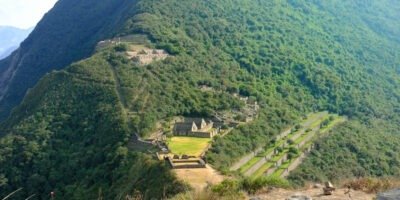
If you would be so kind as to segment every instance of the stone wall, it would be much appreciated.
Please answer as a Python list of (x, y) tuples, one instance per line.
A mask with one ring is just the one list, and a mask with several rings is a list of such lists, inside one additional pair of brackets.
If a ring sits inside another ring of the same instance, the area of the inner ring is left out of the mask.
[(287, 129), (287, 130), (283, 132), (276, 137), (276, 140), (279, 140), (283, 138), (288, 136), (291, 132), (291, 129)]
[(192, 133), (188, 133), (188, 136), (194, 137), (205, 138), (212, 138), (213, 135), (212, 132), (190, 132)]
[(264, 174), (264, 175), (268, 176), (272, 174), (277, 168), (276, 167), (272, 167), (268, 169)]
[(281, 175), (281, 177), (287, 177), (290, 173), (292, 171), (298, 167), (311, 151), (313, 147), (314, 146), (311, 146), (307, 148), (305, 152), (301, 153), (299, 157), (297, 157)]
[(178, 165), (179, 166), (175, 165), (174, 164), (173, 169), (191, 169), (202, 168), (206, 168), (206, 165), (198, 163), (199, 164), (194, 164)]
[(238, 170), (238, 169), (249, 161), (254, 157), (260, 152), (264, 149), (261, 147), (255, 150), (255, 151), (250, 153), (243, 157), (237, 162), (233, 165), (232, 166), (230, 169), (232, 171)]
[[(239, 168), (245, 164), (253, 158), (259, 153), (263, 150), (263, 147), (259, 147), (259, 148), (241, 158), (240, 160), (233, 164), (230, 168), (231, 171), (235, 171), (239, 169)], [(287, 130), (283, 132), (276, 137), (278, 141), (279, 140), (289, 135), (291, 131), (291, 129), (287, 129)], [(285, 143), (281, 146), (281, 147), (285, 146)]]
[(171, 167), (171, 168), (176, 169), (185, 169), (202, 168), (206, 168), (206, 166), (205, 162), (201, 159), (193, 160), (179, 159), (173, 159), (169, 157), (167, 157), (166, 160)]
[(259, 168), (271, 159), (274, 155), (274, 151), (272, 151), (272, 152), (268, 154), (268, 155), (264, 157), (250, 168), (250, 169), (247, 170), (244, 175), (246, 176), (250, 176), (256, 172)]

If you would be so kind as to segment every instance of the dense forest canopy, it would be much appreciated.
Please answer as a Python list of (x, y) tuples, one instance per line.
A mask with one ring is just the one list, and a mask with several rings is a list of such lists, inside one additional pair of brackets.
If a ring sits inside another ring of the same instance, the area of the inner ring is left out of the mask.
[[(276, 134), (299, 121), (304, 115), (312, 111), (326, 110), (348, 116), (350, 120), (316, 144), (316, 148), (302, 166), (291, 175), (290, 180), (298, 184), (308, 180), (322, 180), (355, 176), (400, 176), (400, 158), (395, 155), (400, 125), (400, 55), (400, 23), (399, 2), (393, 0), (373, 1), (261, 0), (232, 0), (182, 1), (176, 0), (108, 1), (104, 2), (79, 0), (71, 1), (61, 0), (14, 56), (16, 60), (27, 51), (34, 59), (21, 60), (21, 69), (13, 79), (9, 90), (19, 94), (5, 93), (0, 81), (0, 95), (8, 94), (1, 98), (0, 110), (3, 116), (43, 74), (54, 69), (63, 69), (45, 75), (33, 89), (29, 90), (23, 101), (3, 123), (0, 129), (0, 197), (20, 187), (26, 188), (18, 195), (38, 194), (42, 199), (54, 189), (60, 199), (92, 199), (102, 195), (109, 198), (141, 191), (148, 198), (175, 194), (184, 188), (163, 164), (152, 160), (148, 154), (127, 147), (134, 132), (143, 135), (153, 130), (157, 121), (179, 115), (210, 116), (216, 111), (234, 109), (242, 105), (230, 95), (236, 93), (256, 99), (262, 107), (258, 119), (233, 131), (223, 138), (216, 137), (206, 159), (223, 172), (243, 155), (272, 141)], [(128, 35), (145, 36), (149, 41), (148, 46), (166, 50), (171, 56), (163, 61), (157, 61), (145, 66), (135, 64), (120, 52), (122, 47), (94, 50), (97, 42), (107, 37), (119, 37)], [(12, 59), (0, 61), (0, 75), (4, 74)], [(215, 92), (202, 92), (199, 88), (202, 84), (212, 87)], [(64, 18), (72, 26), (62, 25)], [(89, 58), (69, 65), (70, 63), (85, 57)], [(75, 21), (81, 16), (85, 16), (83, 20)], [(44, 23), (52, 20), (56, 23)], [(39, 57), (45, 54), (50, 57)]]

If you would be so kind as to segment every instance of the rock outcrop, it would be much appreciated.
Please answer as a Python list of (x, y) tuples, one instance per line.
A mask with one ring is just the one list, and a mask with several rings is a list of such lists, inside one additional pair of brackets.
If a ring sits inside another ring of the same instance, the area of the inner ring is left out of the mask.
[(381, 193), (380, 192), (377, 196), (377, 200), (400, 200), (400, 189), (395, 189), (393, 190)]

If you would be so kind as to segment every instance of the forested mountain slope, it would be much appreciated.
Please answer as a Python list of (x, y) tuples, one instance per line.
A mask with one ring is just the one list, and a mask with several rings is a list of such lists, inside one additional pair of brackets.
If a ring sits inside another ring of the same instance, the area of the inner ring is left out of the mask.
[(129, 154), (126, 146), (131, 136), (126, 123), (126, 119), (122, 113), (122, 106), (115, 89), (116, 85), (110, 62), (104, 59), (105, 55), (96, 55), (89, 59), (73, 65), (64, 71), (52, 73), (44, 77), (36, 87), (30, 91), (25, 100), (18, 108), (14, 117), (6, 125), (13, 125), (9, 128), (2, 127), (9, 133), (0, 140), (0, 181), (2, 197), (17, 186), (25, 189), (14, 198), (25, 198), (35, 193), (41, 199), (45, 199), (49, 192), (55, 190), (59, 199), (95, 199), (100, 196), (111, 198), (133, 192), (134, 188), (149, 197), (159, 198), (163, 195), (180, 191), (179, 183), (174, 184), (174, 179), (166, 167), (151, 159), (150, 155), (134, 154)]
[(12, 55), (0, 62), (0, 121), (8, 116), (11, 109), (20, 103), (28, 88), (32, 88), (43, 75), (55, 69), (60, 69), (65, 67), (74, 61), (77, 61), (90, 55), (98, 41), (112, 35), (124, 23), (126, 18), (134, 7), (136, 1), (120, 0), (115, 1), (111, 0), (104, 0), (101, 4), (97, 1), (93, 0), (84, 1), (80, 0), (62, 0), (57, 2), (54, 8), (45, 15), (28, 38), (22, 43), (20, 48)]
[[(229, 95), (236, 92), (257, 100), (262, 108), (258, 119), (233, 131), (223, 138), (216, 138), (207, 158), (217, 168), (224, 170), (243, 155), (258, 147), (273, 141), (274, 135), (297, 122), (302, 116), (311, 111), (327, 110), (349, 116), (350, 120), (327, 138), (320, 141), (308, 160), (290, 178), (299, 184), (306, 180), (320, 180), (330, 178), (341, 178), (338, 173), (345, 172), (346, 177), (365, 175), (383, 176), (388, 175), (399, 176), (400, 166), (395, 147), (400, 139), (400, 91), (399, 87), (400, 45), (397, 37), (400, 25), (398, 9), (400, 4), (395, 0), (373, 1), (311, 1), (223, 0), (213, 1), (179, 0), (113, 1), (102, 2), (81, 0), (70, 4), (61, 0), (45, 19), (69, 19), (68, 11), (82, 12), (87, 21), (71, 22), (71, 27), (61, 29), (72, 33), (64, 37), (68, 42), (43, 43), (46, 50), (56, 54), (48, 60), (41, 57), (17, 71), (16, 75), (38, 78), (53, 67), (60, 68), (75, 60), (91, 55), (88, 59), (73, 64), (63, 70), (46, 75), (27, 95), (24, 100), (1, 126), (0, 153), (0, 194), (3, 195), (20, 187), (27, 188), (20, 196), (36, 193), (43, 198), (52, 190), (56, 190), (61, 199), (91, 199), (103, 195), (109, 199), (119, 195), (132, 194), (136, 190), (156, 198), (182, 191), (181, 183), (177, 183), (165, 167), (142, 154), (126, 147), (134, 132), (144, 135), (154, 128), (156, 121), (179, 115), (210, 115), (216, 110), (234, 109), (242, 106)], [(145, 36), (150, 40), (148, 46), (167, 50), (171, 57), (142, 67), (124, 57), (124, 45), (92, 52), (94, 44), (106, 36), (117, 37), (126, 35)], [(9, 91), (22, 95), (36, 81), (28, 79)], [(17, 98), (6, 91), (1, 106), (8, 109), (17, 102)], [(42, 39), (34, 32), (25, 43), (29, 44)], [(0, 72), (4, 74), (5, 70), (12, 58), (2, 61)], [(201, 85), (212, 87), (215, 92), (200, 92)], [(44, 21), (41, 25), (44, 31), (51, 26)], [(17, 60), (22, 48), (13, 56)], [(113, 14), (111, 18), (103, 9)], [(135, 114), (128, 118), (126, 112)], [(33, 66), (48, 66), (39, 69)]]

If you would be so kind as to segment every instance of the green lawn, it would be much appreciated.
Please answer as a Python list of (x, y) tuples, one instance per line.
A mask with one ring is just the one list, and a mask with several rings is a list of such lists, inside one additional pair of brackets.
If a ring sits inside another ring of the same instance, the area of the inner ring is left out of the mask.
[(205, 138), (185, 137), (173, 137), (169, 139), (168, 140), (168, 146), (171, 151), (171, 153), (181, 155), (186, 154), (184, 155), (196, 156), (200, 156), (200, 155), (205, 149), (211, 141), (211, 138)]

